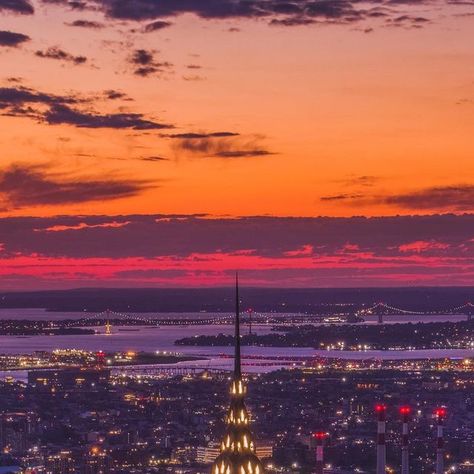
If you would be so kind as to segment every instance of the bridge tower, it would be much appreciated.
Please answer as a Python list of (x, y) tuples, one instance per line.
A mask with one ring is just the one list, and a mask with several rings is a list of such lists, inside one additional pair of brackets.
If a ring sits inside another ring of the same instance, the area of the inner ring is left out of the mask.
[(110, 322), (110, 314), (111, 312), (108, 308), (105, 313), (106, 313), (106, 317), (105, 332), (106, 335), (111, 335), (112, 333), (112, 326)]
[(249, 335), (252, 335), (252, 321), (253, 309), (251, 308), (250, 307), (247, 311), (249, 318)]
[(465, 304), (465, 309), (464, 311), (467, 316), (467, 321), (472, 321), (472, 317), (474, 316), (474, 304), (470, 302), (469, 302)]
[(376, 312), (378, 319), (378, 324), (383, 324), (383, 318), (384, 312), (383, 303), (378, 303), (376, 306)]

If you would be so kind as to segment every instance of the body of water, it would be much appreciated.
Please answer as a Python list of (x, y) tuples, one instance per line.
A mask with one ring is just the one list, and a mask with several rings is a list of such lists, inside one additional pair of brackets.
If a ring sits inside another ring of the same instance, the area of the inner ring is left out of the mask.
[[(202, 356), (209, 360), (204, 361), (182, 362), (181, 365), (228, 369), (232, 367), (233, 347), (209, 347), (175, 346), (174, 341), (180, 338), (202, 335), (232, 334), (234, 328), (230, 325), (221, 325), (215, 326), (203, 325), (197, 326), (126, 327), (113, 327), (113, 334), (107, 335), (101, 327), (95, 329), (101, 332), (95, 335), (53, 336), (32, 336), (26, 337), (0, 336), (0, 353), (30, 353), (34, 351), (48, 351), (71, 348), (95, 351), (174, 351), (195, 356)], [(242, 347), (244, 370), (255, 372), (265, 372), (302, 363), (296, 359), (317, 357), (355, 359), (417, 359), (458, 358), (473, 357), (474, 351), (467, 349), (395, 351), (328, 351), (309, 348), (287, 348), (255, 347)], [(0, 311), (0, 319), (76, 319), (84, 317), (84, 313), (53, 313), (38, 309), (4, 310)], [(388, 317), (386, 321), (404, 323), (426, 321), (458, 321), (466, 318), (462, 316), (440, 315), (438, 316), (402, 316)], [(254, 333), (263, 334), (270, 332), (270, 326), (254, 325), (252, 329)], [(194, 319), (198, 317), (208, 318), (210, 313), (188, 313), (187, 317)], [(177, 318), (177, 313), (159, 314), (159, 317)], [(242, 334), (247, 333), (248, 329), (244, 324)], [(375, 317), (369, 323), (376, 324)]]
[[(16, 309), (4, 308), (0, 308), (0, 320), (32, 320), (47, 321), (89, 318), (94, 316), (98, 313), (90, 313), (86, 311), (80, 312), (54, 312), (39, 308), (22, 308)], [(424, 322), (461, 321), (466, 319), (466, 315), (438, 314), (432, 315), (402, 315), (384, 316), (384, 323), (390, 324), (401, 323), (410, 323)], [(121, 313), (140, 318), (151, 319), (208, 319), (214, 317), (230, 316), (232, 313), (193, 312), (189, 313), (138, 313), (131, 311)], [(366, 320), (366, 324), (378, 324), (377, 316), (373, 315), (365, 316)], [(275, 315), (291, 317), (297, 315), (294, 313), (259, 313), (259, 315)], [(100, 317), (104, 318), (103, 313)], [(114, 317), (112, 312), (112, 319)]]

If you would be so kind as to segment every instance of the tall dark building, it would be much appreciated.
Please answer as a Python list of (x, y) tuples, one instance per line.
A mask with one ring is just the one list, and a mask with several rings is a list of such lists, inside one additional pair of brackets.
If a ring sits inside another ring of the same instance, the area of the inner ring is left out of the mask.
[(245, 400), (246, 388), (243, 382), (241, 368), (240, 337), (240, 306), (239, 297), (238, 276), (236, 276), (236, 303), (235, 326), (235, 342), (234, 371), (233, 378), (230, 389), (230, 406), (227, 413), (226, 420), (226, 430), (220, 446), (220, 453), (214, 462), (211, 469), (211, 474), (261, 474), (264, 472), (262, 464), (256, 454), (256, 449), (252, 434), (249, 427), (249, 415), (245, 406)]
[(17, 454), (25, 452), (28, 448), (28, 440), (31, 429), (31, 414), (23, 412), (15, 412), (13, 413), (2, 413), (0, 417), (0, 447), (3, 452), (9, 452)]

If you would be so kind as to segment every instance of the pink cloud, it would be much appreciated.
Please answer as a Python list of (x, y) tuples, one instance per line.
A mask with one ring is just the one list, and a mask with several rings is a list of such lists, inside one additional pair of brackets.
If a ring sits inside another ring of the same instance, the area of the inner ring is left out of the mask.
[(154, 258), (55, 258), (36, 255), (11, 257), (0, 259), (0, 276), (4, 282), (14, 275), (16, 280), (23, 278), (37, 278), (42, 281), (56, 281), (60, 279), (65, 287), (91, 283), (122, 286), (163, 285), (174, 286), (209, 286), (226, 284), (230, 279), (234, 270), (238, 269), (247, 275), (246, 280), (248, 285), (277, 286), (284, 284), (290, 286), (335, 285), (340, 284), (358, 286), (369, 286), (380, 281), (382, 285), (419, 284), (441, 284), (445, 281), (466, 284), (474, 271), (474, 258), (427, 256), (416, 254), (395, 257), (379, 256), (372, 253), (355, 253), (340, 255), (327, 255), (316, 258), (302, 252), (298, 255), (287, 255), (277, 258), (243, 253), (235, 254), (218, 252), (209, 254), (194, 254), (184, 257), (171, 256)]
[(297, 249), (289, 251), (284, 252), (284, 255), (288, 257), (293, 257), (310, 256), (312, 255), (314, 251), (314, 247), (311, 245), (307, 244)]
[(59, 216), (48, 218), (0, 218), (0, 232), (2, 236), (2, 249), (0, 253), (0, 289), (58, 288), (88, 286), (220, 286), (228, 284), (234, 271), (238, 269), (244, 273), (246, 284), (257, 286), (361, 286), (440, 285), (473, 284), (474, 262), (472, 235), (474, 216), (420, 216), (385, 218), (278, 218), (264, 217), (242, 218), (211, 218), (196, 216), (127, 215), (123, 216)]
[(449, 244), (433, 241), (415, 241), (410, 243), (399, 246), (398, 248), (400, 252), (405, 252), (409, 253), (413, 252), (420, 253), (425, 252), (431, 250), (445, 250), (449, 248)]

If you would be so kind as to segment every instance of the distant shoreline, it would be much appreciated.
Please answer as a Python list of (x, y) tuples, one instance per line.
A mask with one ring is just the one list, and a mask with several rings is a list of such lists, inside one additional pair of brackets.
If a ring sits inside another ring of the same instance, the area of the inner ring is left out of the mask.
[[(43, 308), (51, 312), (101, 312), (107, 310), (119, 312), (154, 313), (213, 312), (233, 312), (233, 289), (220, 287), (212, 288), (205, 288), (84, 288), (54, 291), (0, 292), (0, 302), (3, 309), (20, 309)], [(269, 288), (241, 287), (242, 310), (250, 308), (258, 312), (327, 314), (336, 310), (348, 311), (379, 302), (383, 302), (399, 307), (404, 307), (422, 311), (427, 309), (440, 310), (461, 305), (469, 301), (474, 301), (474, 286), (457, 286), (453, 287), (391, 287), (369, 288)]]
[[(0, 354), (0, 371), (6, 372), (38, 370), (57, 370), (86, 367), (85, 362), (62, 360), (64, 361), (56, 360), (59, 356), (53, 357), (53, 352), (45, 352), (41, 354), (41, 359), (36, 354), (19, 354), (15, 356), (3, 354)], [(139, 366), (172, 365), (184, 362), (191, 362), (207, 360), (204, 356), (194, 356), (176, 353), (172, 354), (159, 354), (144, 352), (139, 352), (134, 354), (133, 358), (122, 361), (116, 360), (114, 353), (104, 354), (104, 361), (110, 357), (111, 363), (106, 363), (103, 367), (109, 369), (116, 369)], [(3, 363), (3, 358), (10, 361), (16, 357), (19, 359), (37, 359), (34, 364), (31, 361), (29, 366), (27, 362), (23, 361), (23, 365), (7, 365)], [(84, 356), (94, 352), (81, 351)]]
[[(241, 346), (256, 346), (286, 348), (312, 348), (316, 350), (339, 350), (359, 352), (363, 350), (378, 350), (385, 351), (463, 349), (472, 348), (471, 342), (474, 337), (474, 320), (451, 322), (401, 323), (370, 325), (360, 323), (356, 325), (343, 324), (339, 325), (301, 326), (275, 326), (271, 334), (246, 334), (241, 337)], [(206, 335), (182, 338), (175, 341), (176, 346), (202, 346), (206, 347), (229, 346), (234, 345), (234, 336), (226, 334)]]

